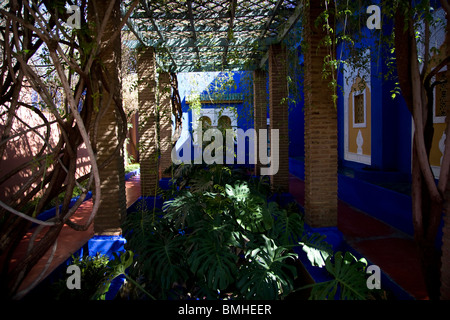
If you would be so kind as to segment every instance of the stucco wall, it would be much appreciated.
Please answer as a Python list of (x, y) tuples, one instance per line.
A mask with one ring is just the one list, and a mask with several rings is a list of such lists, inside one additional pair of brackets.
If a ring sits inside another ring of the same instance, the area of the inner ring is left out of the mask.
[[(13, 122), (12, 131), (10, 136), (15, 136), (7, 143), (5, 152), (1, 160), (0, 171), (0, 176), (3, 177), (11, 171), (32, 160), (39, 152), (45, 144), (44, 140), (39, 136), (45, 137), (47, 133), (47, 127), (35, 129), (39, 134), (32, 131), (25, 132), (31, 127), (32, 128), (45, 123), (36, 113), (25, 107), (20, 107), (16, 113), (23, 122), (20, 122), (16, 117)], [(23, 184), (27, 181), (36, 169), (36, 166), (32, 165), (25, 169), (20, 171), (0, 185), (0, 199), (4, 200), (18, 191)], [(90, 161), (84, 144), (78, 148), (77, 173), (77, 177), (84, 175), (90, 171)], [(56, 146), (59, 136), (59, 131), (56, 123), (50, 125), (50, 135), (49, 142), (52, 147)], [(0, 119), (0, 134), (3, 133), (7, 116), (3, 114), (6, 109), (3, 105), (0, 109), (1, 118)], [(52, 121), (53, 118), (49, 112), (42, 111), (48, 121)], [(22, 98), (26, 99), (28, 95), (23, 95)], [(52, 164), (48, 163), (49, 167)]]

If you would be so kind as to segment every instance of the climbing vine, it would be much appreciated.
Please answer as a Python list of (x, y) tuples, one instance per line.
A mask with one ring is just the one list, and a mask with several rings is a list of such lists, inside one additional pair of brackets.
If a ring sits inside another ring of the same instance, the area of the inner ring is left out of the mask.
[[(99, 2), (93, 4), (78, 0), (75, 4), (81, 13), (74, 24), (68, 22), (72, 15), (61, 1), (11, 1), (0, 4), (0, 38), (2, 42), (0, 68), (0, 114), (2, 122), (0, 146), (0, 167), (2, 171), (0, 184), (18, 175), (25, 177), (25, 181), (14, 194), (0, 201), (0, 251), (1, 257), (0, 292), (3, 297), (21, 298), (36, 285), (51, 263), (57, 247), (57, 239), (64, 224), (76, 230), (87, 230), (98, 211), (101, 197), (99, 170), (110, 163), (121, 150), (126, 134), (126, 118), (118, 92), (118, 81), (109, 75), (101, 56), (110, 49), (137, 3), (131, 3), (123, 18), (118, 19), (117, 31), (106, 30), (107, 23), (114, 11), (115, 0), (100, 8)], [(119, 134), (113, 155), (97, 163), (97, 142), (99, 122), (108, 107), (117, 114)], [(38, 150), (30, 155), (31, 160), (27, 160), (12, 167), (6, 164), (8, 150), (14, 150), (15, 139), (26, 139), (28, 133), (36, 134)], [(89, 190), (96, 192), (92, 212), (85, 224), (78, 224), (70, 219), (86, 197)], [(20, 290), (24, 278), (49, 249), (51, 254), (43, 271), (31, 285)], [(61, 206), (57, 206), (56, 216), (48, 221), (37, 219), (36, 214), (61, 195), (65, 191)], [(86, 174), (77, 176), (77, 163), (80, 159), (79, 150), (82, 145), (86, 148), (90, 171)], [(25, 256), (17, 256), (16, 251), (21, 240), (30, 229), (33, 223), (38, 227), (32, 229), (32, 236)], [(36, 116), (41, 120), (37, 125), (29, 124), (20, 111), (28, 109), (28, 115)], [(22, 100), (22, 93), (32, 91), (37, 94), (37, 102)], [(79, 199), (71, 206), (71, 201), (76, 187), (82, 190)], [(48, 134), (56, 132), (56, 141), (51, 141)], [(108, 42), (101, 38), (109, 31)], [(32, 199), (36, 201), (34, 206), (26, 206)], [(17, 263), (11, 267), (12, 257), (16, 257)]]
[[(326, 35), (321, 43), (329, 49), (330, 53), (323, 63), (323, 76), (331, 77), (330, 86), (336, 90), (338, 86), (333, 75), (346, 65), (358, 70), (376, 63), (380, 66), (377, 70), (388, 70), (374, 75), (382, 80), (394, 82), (391, 91), (392, 99), (398, 99), (400, 92), (414, 121), (414, 136), (412, 160), (412, 210), (415, 235), (421, 257), (422, 267), (430, 297), (434, 299), (438, 297), (440, 283), (439, 274), (440, 254), (435, 245), (436, 237), (443, 211), (450, 210), (442, 205), (448, 202), (446, 192), (450, 160), (449, 146), (445, 148), (438, 185), (436, 183), (430, 165), (430, 153), (433, 136), (433, 116), (434, 100), (433, 91), (435, 87), (444, 83), (435, 80), (435, 75), (449, 65), (450, 59), (448, 48), (435, 46), (431, 41), (433, 35), (431, 31), (446, 28), (444, 43), (448, 43), (448, 19), (450, 12), (449, 2), (445, 0), (439, 1), (381, 1), (380, 6), (373, 6), (370, 1), (344, 2), (324, 2), (325, 10), (316, 23), (326, 29)], [(370, 8), (382, 7), (377, 22), (371, 21)], [(446, 19), (440, 18), (436, 14), (438, 7), (446, 14)], [(367, 61), (364, 52), (371, 45), (371, 55)], [(450, 132), (447, 124), (446, 134)], [(381, 68), (383, 63), (388, 68)]]

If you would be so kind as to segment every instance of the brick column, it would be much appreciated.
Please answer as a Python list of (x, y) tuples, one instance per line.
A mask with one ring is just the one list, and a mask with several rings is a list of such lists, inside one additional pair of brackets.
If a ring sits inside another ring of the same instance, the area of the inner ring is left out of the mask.
[(257, 139), (255, 139), (255, 175), (259, 175), (261, 165), (258, 160), (259, 148), (259, 129), (267, 129), (267, 102), (266, 79), (266, 72), (262, 70), (256, 70), (253, 74), (253, 82), (254, 104), (254, 128), (257, 135)]
[(171, 142), (172, 132), (172, 122), (171, 97), (170, 73), (159, 73), (159, 128), (160, 150), (159, 175), (159, 178), (166, 177), (171, 177), (171, 173), (164, 173), (165, 170), (170, 167), (172, 163), (171, 156), (172, 146)]
[[(288, 120), (288, 104), (287, 59), (287, 51), (283, 44), (270, 45), (269, 52), (269, 104), (270, 130), (279, 129), (279, 135), (278, 147), (279, 155), (279, 165), (278, 172), (270, 177), (272, 187), (278, 191), (287, 192), (289, 189), (289, 143)], [(271, 150), (271, 154), (277, 150), (273, 148), (273, 141), (270, 141)]]
[(141, 185), (141, 193), (143, 197), (154, 196), (156, 192), (156, 188), (159, 180), (158, 161), (157, 136), (156, 125), (156, 80), (155, 53), (153, 47), (148, 47), (139, 52), (138, 61), (138, 72), (139, 86), (138, 90), (139, 110), (139, 141), (140, 163)]
[(328, 53), (324, 46), (319, 47), (319, 42), (326, 35), (320, 26), (316, 28), (314, 24), (317, 17), (324, 9), (319, 1), (309, 1), (309, 6), (305, 6), (304, 34), (305, 40), (309, 47), (305, 53), (305, 132), (305, 217), (308, 224), (313, 227), (328, 227), (337, 225), (337, 193), (338, 179), (337, 175), (338, 165), (337, 111), (331, 98), (333, 93), (328, 86), (330, 79), (322, 79), (322, 69), (324, 58)]
[[(123, 149), (113, 160), (110, 164), (103, 168), (99, 172), (101, 184), (101, 199), (99, 209), (94, 219), (94, 231), (96, 235), (121, 235), (121, 220), (126, 212), (126, 197), (125, 190)], [(118, 139), (119, 130), (122, 130), (118, 126), (119, 120), (113, 102), (108, 107), (108, 93), (102, 90), (102, 94), (100, 110), (108, 108), (103, 114), (100, 119), (98, 128), (97, 145), (97, 160), (98, 164), (102, 163), (112, 155), (116, 148)], [(119, 78), (121, 63), (121, 39), (119, 35), (116, 39), (113, 44), (107, 47), (100, 58), (104, 67), (108, 73), (109, 79), (114, 85), (116, 90), (115, 95), (120, 96), (121, 88), (121, 83)], [(117, 1), (106, 27), (102, 42), (107, 42), (111, 36), (118, 28), (118, 24), (120, 20), (120, 3)], [(108, 5), (107, 2), (97, 0), (95, 4), (101, 21)], [(95, 23), (96, 18), (92, 18)]]

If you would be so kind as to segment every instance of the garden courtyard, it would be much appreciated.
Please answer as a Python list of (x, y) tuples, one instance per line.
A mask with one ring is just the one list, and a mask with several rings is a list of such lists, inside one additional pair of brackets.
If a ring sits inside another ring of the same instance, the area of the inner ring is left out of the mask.
[(450, 53), (448, 27), (449, 1), (344, 2), (289, 0), (91, 1), (10, 1), (0, 5), (1, 68), (0, 143), (0, 288), (3, 299), (27, 301), (55, 300), (178, 301), (374, 300), (379, 301), (450, 299), (449, 177), (450, 159), (447, 121)]

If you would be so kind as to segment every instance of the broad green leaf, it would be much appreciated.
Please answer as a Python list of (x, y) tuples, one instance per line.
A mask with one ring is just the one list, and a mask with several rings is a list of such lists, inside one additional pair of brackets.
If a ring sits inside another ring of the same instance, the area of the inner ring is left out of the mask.
[[(327, 300), (337, 298), (341, 300), (365, 300), (368, 295), (368, 290), (366, 282), (366, 276), (365, 269), (368, 263), (363, 259), (358, 260), (349, 252), (344, 253), (338, 252), (333, 256), (329, 256), (325, 263), (326, 270), (327, 270), (332, 278), (333, 279), (328, 281), (314, 285), (311, 294), (310, 299), (317, 300)], [(337, 292), (339, 292), (339, 296), (335, 297)]]
[(326, 261), (329, 257), (332, 251), (331, 245), (324, 241), (327, 236), (316, 233), (309, 235), (304, 235), (299, 243), (302, 247), (302, 249), (307, 255), (308, 259), (312, 265), (322, 268), (325, 264)]

